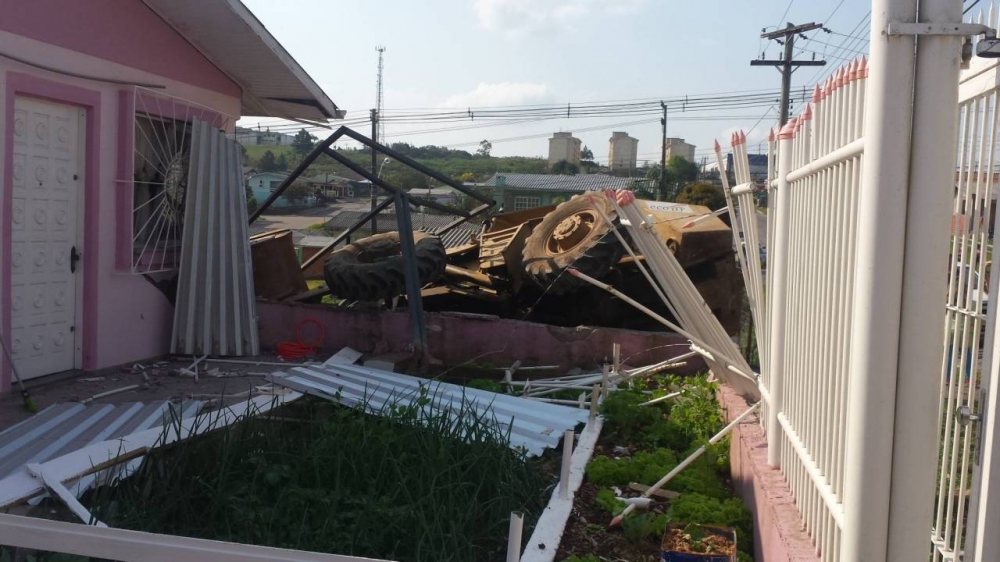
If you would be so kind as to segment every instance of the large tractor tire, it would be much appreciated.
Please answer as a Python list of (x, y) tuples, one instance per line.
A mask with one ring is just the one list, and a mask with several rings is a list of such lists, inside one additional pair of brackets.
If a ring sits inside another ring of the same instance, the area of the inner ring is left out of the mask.
[(560, 294), (580, 287), (584, 282), (564, 272), (570, 266), (593, 278), (600, 278), (607, 274), (621, 257), (624, 250), (607, 222), (595, 206), (599, 205), (604, 214), (617, 225), (616, 211), (607, 198), (598, 193), (578, 195), (559, 205), (544, 217), (525, 241), (522, 264), (526, 275), (541, 288), (553, 293)]
[[(324, 261), (324, 277), (332, 295), (350, 300), (373, 301), (390, 298), (405, 293), (405, 270), (398, 232), (389, 232), (361, 239), (334, 252)], [(446, 253), (440, 238), (421, 232), (414, 232), (415, 254), (420, 284), (432, 283), (443, 275), (446, 264)]]

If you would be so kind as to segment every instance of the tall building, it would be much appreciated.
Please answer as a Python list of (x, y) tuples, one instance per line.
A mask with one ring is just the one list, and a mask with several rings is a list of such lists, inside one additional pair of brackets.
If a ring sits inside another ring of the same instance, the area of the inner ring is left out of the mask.
[(609, 147), (608, 158), (610, 171), (615, 172), (626, 172), (631, 173), (636, 170), (637, 160), (637, 150), (638, 140), (629, 136), (627, 132), (613, 132), (612, 136), (609, 140)]
[(686, 159), (688, 162), (695, 163), (695, 145), (687, 143), (682, 138), (666, 138), (666, 159), (669, 160), (673, 156), (680, 156)]
[(549, 168), (561, 160), (565, 160), (569, 163), (579, 165), (581, 160), (581, 143), (580, 139), (573, 137), (571, 132), (556, 132), (549, 140), (549, 145), (548, 164)]

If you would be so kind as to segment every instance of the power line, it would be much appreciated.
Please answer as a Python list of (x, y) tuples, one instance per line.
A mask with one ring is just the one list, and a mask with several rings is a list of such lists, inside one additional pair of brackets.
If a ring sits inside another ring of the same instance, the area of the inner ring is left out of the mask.
[[(863, 37), (863, 35), (867, 30), (866, 25), (869, 21), (871, 14), (871, 10), (861, 19), (848, 35), (844, 36), (845, 37), (834, 52), (835, 55), (839, 49), (848, 49), (853, 48), (853, 44), (859, 39)], [(814, 84), (824, 79), (829, 74), (835, 71), (835, 67), (831, 67), (825, 70), (819, 69), (808, 82), (807, 80), (807, 84)], [(844, 35), (837, 32), (831, 32), (836, 35)]]
[[(473, 123), (477, 120), (486, 122), (508, 120), (516, 121), (573, 118), (586, 118), (616, 116), (638, 116), (660, 114), (661, 108), (658, 101), (654, 103), (607, 104), (578, 106), (576, 109), (563, 107), (550, 106), (524, 110), (501, 110), (485, 112), (474, 111), (465, 113), (445, 112), (419, 114), (393, 117), (391, 113), (385, 117), (386, 121), (402, 124), (425, 123)], [(676, 98), (675, 102), (680, 111), (674, 110), (674, 114), (694, 113), (732, 109), (760, 107), (766, 107), (774, 103), (778, 93), (772, 91), (767, 93), (736, 96), (721, 96), (697, 98)], [(285, 125), (269, 125), (269, 129), (274, 132), (296, 131), (303, 128), (310, 129), (297, 123), (292, 123)], [(323, 130), (315, 127), (311, 131)], [(366, 121), (359, 120), (354, 123), (362, 123)]]
[(775, 27), (779, 29), (782, 23), (785, 19), (789, 12), (794, 2), (794, 0), (790, 0), (790, 1), (784, 12), (780, 18), (779, 18), (778, 22)]
[[(806, 42), (815, 43), (828, 47), (834, 47), (839, 50), (852, 53), (857, 55), (866, 54), (866, 51), (853, 49), (848, 49), (844, 47), (835, 45), (831, 43), (818, 40), (814, 38), (806, 38), (805, 40)], [(824, 55), (829, 56), (834, 56), (827, 53), (823, 53)]]

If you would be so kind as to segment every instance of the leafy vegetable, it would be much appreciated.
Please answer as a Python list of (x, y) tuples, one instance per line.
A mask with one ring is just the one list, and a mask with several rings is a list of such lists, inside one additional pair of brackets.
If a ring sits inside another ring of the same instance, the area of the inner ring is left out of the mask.
[(595, 499), (595, 504), (612, 515), (616, 515), (625, 509), (625, 503), (618, 499), (615, 493), (610, 488), (602, 488), (598, 493)]

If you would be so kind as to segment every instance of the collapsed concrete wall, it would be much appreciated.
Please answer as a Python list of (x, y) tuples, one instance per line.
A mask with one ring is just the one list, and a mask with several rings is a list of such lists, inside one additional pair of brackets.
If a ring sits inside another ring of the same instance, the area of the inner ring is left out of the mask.
[[(505, 365), (519, 360), (525, 365), (559, 365), (565, 368), (591, 368), (611, 359), (612, 343), (620, 343), (622, 360), (625, 365), (639, 366), (665, 360), (688, 351), (688, 340), (676, 334), (587, 327), (567, 328), (474, 314), (442, 312), (426, 314), (427, 335), (431, 356), (447, 364), (458, 364), (473, 361)], [(325, 335), (321, 347), (336, 348), (348, 346), (364, 353), (387, 353), (405, 351), (410, 343), (409, 320), (406, 312), (364, 311), (342, 309), (329, 306), (259, 302), (258, 309), (261, 344), (266, 348), (294, 337), (296, 326), (309, 317), (324, 325)], [(693, 358), (678, 373), (692, 373), (705, 368), (701, 359)]]

